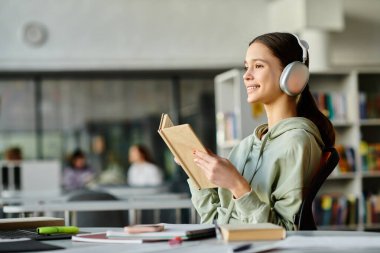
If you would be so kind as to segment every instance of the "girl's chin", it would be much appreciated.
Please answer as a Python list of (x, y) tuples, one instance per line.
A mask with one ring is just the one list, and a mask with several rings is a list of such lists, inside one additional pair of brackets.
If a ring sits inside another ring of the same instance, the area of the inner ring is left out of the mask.
[(256, 98), (248, 96), (247, 98), (247, 102), (250, 103), (255, 103), (260, 101)]

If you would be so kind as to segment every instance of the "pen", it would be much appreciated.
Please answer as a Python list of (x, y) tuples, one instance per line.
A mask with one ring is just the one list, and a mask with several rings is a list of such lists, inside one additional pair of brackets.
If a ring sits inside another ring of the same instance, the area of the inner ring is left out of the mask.
[(217, 240), (223, 240), (223, 235), (221, 231), (221, 229), (216, 220), (213, 221), (215, 222), (213, 222), (215, 226), (215, 231)]
[(38, 234), (57, 234), (61, 233), (70, 234), (75, 234), (79, 232), (79, 228), (75, 226), (51, 226), (49, 227), (38, 227), (36, 230)]
[(248, 243), (249, 244), (244, 244), (236, 246), (232, 248), (232, 252), (240, 252), (251, 248), (252, 244)]

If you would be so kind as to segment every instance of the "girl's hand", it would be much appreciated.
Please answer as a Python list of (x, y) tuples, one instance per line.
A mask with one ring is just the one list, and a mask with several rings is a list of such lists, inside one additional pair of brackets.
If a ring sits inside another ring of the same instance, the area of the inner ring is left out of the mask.
[(210, 151), (206, 153), (199, 151), (194, 151), (194, 161), (204, 172), (209, 181), (220, 187), (228, 189), (231, 191), (235, 198), (238, 198), (251, 190), (250, 186), (243, 176), (239, 174), (238, 170), (235, 168), (229, 160), (218, 156)]

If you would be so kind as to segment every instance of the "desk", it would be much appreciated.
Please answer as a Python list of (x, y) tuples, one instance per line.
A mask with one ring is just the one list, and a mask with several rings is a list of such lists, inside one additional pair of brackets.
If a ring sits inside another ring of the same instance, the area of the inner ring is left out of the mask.
[(196, 223), (196, 213), (194, 208), (190, 199), (177, 199), (171, 200), (165, 199), (165, 201), (153, 201), (150, 199), (145, 200), (125, 200), (103, 201), (75, 201), (59, 203), (48, 203), (50, 202), (36, 204), (32, 204), (13, 206), (3, 206), (3, 212), (7, 214), (13, 213), (17, 213), (24, 217), (27, 213), (48, 212), (64, 212), (66, 225), (76, 225), (76, 212), (81, 211), (106, 211), (129, 210), (129, 218), (130, 224), (135, 224), (139, 222), (136, 219), (136, 210), (167, 209), (176, 209), (176, 222), (181, 223), (180, 209), (191, 209), (190, 218), (190, 223)]
[[(129, 252), (166, 252), (173, 253), (177, 252), (184, 253), (192, 252), (201, 253), (225, 253), (230, 252), (231, 248), (242, 243), (237, 242), (233, 243), (224, 243), (214, 239), (205, 239), (207, 240), (191, 241), (186, 241), (179, 247), (170, 247), (167, 242), (150, 243), (142, 244), (113, 244), (89, 243), (75, 242), (68, 240), (44, 241), (47, 243), (59, 246), (65, 247), (64, 253), (79, 253), (86, 252), (97, 253), (110, 252), (114, 253)], [(287, 237), (289, 238), (293, 236), (301, 236), (317, 238), (334, 237), (356, 238), (361, 237), (379, 237), (374, 240), (379, 240), (379, 246), (380, 244), (380, 233), (341, 231), (289, 231)], [(273, 252), (298, 252), (319, 253), (332, 252), (330, 251), (347, 253), (368, 252), (380, 252), (380, 246), (371, 249), (357, 248), (349, 249), (343, 245), (341, 249), (318, 248), (306, 249), (285, 249), (270, 251)], [(261, 247), (277, 243), (275, 242), (253, 242), (253, 248), (244, 252), (256, 252)], [(96, 232), (108, 230), (106, 228), (83, 228), (83, 231)]]

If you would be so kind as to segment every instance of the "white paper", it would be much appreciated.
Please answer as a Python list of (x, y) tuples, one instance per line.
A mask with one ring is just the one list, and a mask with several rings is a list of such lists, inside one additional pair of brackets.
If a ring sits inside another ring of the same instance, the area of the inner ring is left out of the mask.
[(243, 252), (260, 252), (268, 250), (277, 249), (300, 249), (304, 250), (321, 249), (331, 250), (336, 249), (342, 250), (363, 249), (368, 249), (373, 248), (380, 249), (380, 235), (378, 236), (290, 236), (283, 240), (267, 245), (258, 246)]

